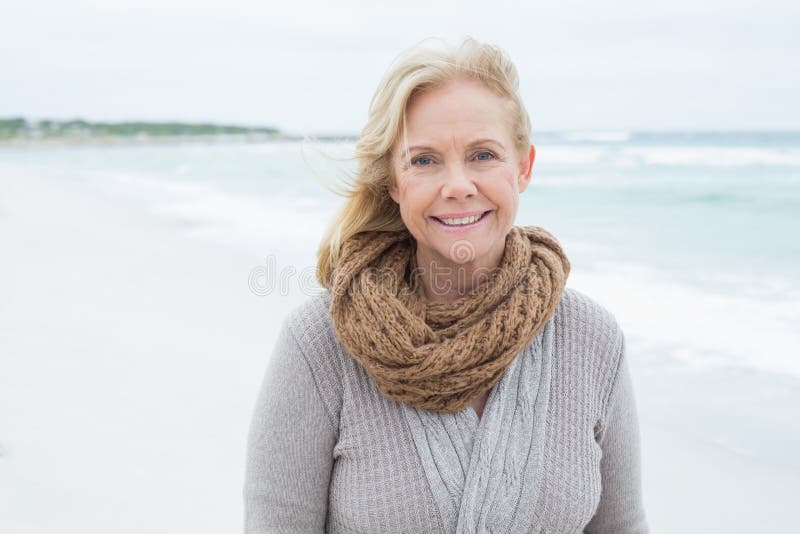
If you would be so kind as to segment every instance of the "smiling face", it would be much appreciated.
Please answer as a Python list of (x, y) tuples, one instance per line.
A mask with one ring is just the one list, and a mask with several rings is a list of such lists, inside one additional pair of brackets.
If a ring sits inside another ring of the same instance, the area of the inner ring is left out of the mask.
[(417, 242), (417, 265), (453, 268), (466, 267), (470, 270), (496, 267), (502, 258), (506, 236), (514, 224), (520, 193), (525, 190), (530, 180), (535, 151), (532, 145), (523, 154), (515, 147), (508, 101), (477, 81), (459, 78), (415, 95), (409, 103), (406, 112), (408, 157), (407, 161), (402, 135), (394, 142), (392, 163), (396, 184), (389, 188), (392, 199), (398, 204), (404, 223)]

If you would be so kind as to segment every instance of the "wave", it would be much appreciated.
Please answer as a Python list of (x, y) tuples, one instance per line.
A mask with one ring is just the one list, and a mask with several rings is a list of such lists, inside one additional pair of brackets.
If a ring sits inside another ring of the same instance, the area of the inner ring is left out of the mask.
[(626, 168), (652, 166), (697, 167), (742, 167), (763, 166), (800, 167), (800, 149), (767, 148), (701, 147), (672, 147), (668, 146), (652, 147), (600, 145), (587, 146), (573, 145), (544, 145), (538, 145), (537, 162), (546, 165), (595, 165), (600, 164), (612, 168)]
[(737, 167), (754, 166), (800, 166), (800, 150), (792, 149), (759, 148), (749, 147), (626, 147), (615, 156), (622, 163), (627, 159), (639, 164), (648, 165), (683, 166)]
[[(590, 268), (570, 273), (570, 283), (606, 305), (616, 316), (626, 334), (668, 349), (672, 356), (692, 365), (701, 367), (726, 366), (748, 367), (800, 377), (800, 357), (797, 352), (800, 341), (800, 332), (796, 327), (800, 319), (800, 287), (767, 280), (762, 295), (754, 286), (749, 293), (725, 293), (711, 289), (702, 289), (673, 281), (666, 275), (644, 265), (638, 264), (598, 261)], [(753, 280), (742, 279), (739, 286), (753, 286)]]
[(560, 134), (563, 139), (570, 142), (588, 142), (611, 143), (627, 142), (632, 139), (633, 133), (628, 131), (618, 131), (612, 130), (610, 131), (576, 131), (564, 132)]
[(250, 243), (286, 242), (290, 245), (301, 243), (315, 247), (332, 213), (332, 206), (326, 205), (324, 198), (291, 194), (247, 195), (228, 192), (209, 184), (180, 182), (149, 175), (144, 175), (127, 172), (104, 172), (95, 181), (96, 186), (122, 188), (122, 194), (144, 198), (152, 214), (169, 219), (192, 236), (229, 242), (234, 241)]

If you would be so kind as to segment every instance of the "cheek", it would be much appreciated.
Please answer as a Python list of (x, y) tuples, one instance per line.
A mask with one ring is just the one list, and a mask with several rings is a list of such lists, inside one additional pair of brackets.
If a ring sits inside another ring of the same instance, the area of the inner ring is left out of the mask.
[(409, 187), (408, 184), (402, 184), (399, 186), (398, 195), (400, 213), (403, 220), (407, 226), (414, 226), (414, 220), (419, 216), (417, 212), (417, 206), (419, 205), (415, 197), (415, 192), (413, 187)]
[(509, 202), (512, 198), (518, 195), (516, 183), (516, 176), (512, 170), (507, 169), (503, 169), (503, 171), (496, 174), (489, 180), (485, 183), (492, 196), (495, 196), (497, 201)]
[(407, 181), (402, 185), (400, 190), (401, 210), (409, 214), (417, 214), (421, 216), (425, 210), (435, 199), (437, 194), (435, 186), (432, 187), (423, 183), (418, 182), (412, 179)]

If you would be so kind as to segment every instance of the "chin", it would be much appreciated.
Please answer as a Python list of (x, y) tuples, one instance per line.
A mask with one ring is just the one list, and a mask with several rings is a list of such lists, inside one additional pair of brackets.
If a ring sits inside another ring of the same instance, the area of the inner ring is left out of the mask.
[(471, 263), (477, 263), (489, 253), (489, 245), (482, 240), (477, 243), (475, 239), (467, 238), (454, 238), (447, 248), (443, 252), (443, 256), (453, 262), (460, 264), (467, 265)]

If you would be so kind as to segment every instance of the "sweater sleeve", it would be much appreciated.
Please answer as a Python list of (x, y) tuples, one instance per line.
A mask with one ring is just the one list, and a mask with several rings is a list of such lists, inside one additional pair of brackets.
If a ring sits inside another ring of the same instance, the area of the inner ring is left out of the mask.
[(324, 532), (327, 512), (329, 486), (333, 462), (333, 449), (337, 439), (337, 429), (321, 398), (311, 367), (287, 319), (284, 323), (268, 364), (252, 417), (248, 437), (244, 493), (245, 523), (244, 530), (246, 534)]
[(616, 374), (606, 406), (606, 411), (597, 440), (602, 450), (601, 466), (602, 490), (599, 504), (594, 516), (585, 529), (585, 533), (645, 534), (649, 532), (644, 510), (641, 483), (640, 450), (640, 440), (638, 420), (633, 387), (625, 353), (625, 337), (620, 330), (620, 352)]

